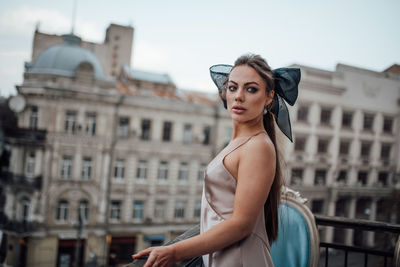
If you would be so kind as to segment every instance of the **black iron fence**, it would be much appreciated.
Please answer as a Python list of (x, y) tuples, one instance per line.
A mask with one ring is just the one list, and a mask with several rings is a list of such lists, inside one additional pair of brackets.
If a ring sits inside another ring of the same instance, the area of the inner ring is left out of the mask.
[[(380, 266), (389, 267), (391, 266), (400, 267), (400, 225), (359, 219), (351, 219), (340, 217), (335, 217), (316, 215), (315, 218), (316, 223), (319, 228), (322, 226), (329, 227), (347, 229), (353, 229), (367, 231), (371, 231), (377, 233), (388, 233), (396, 240), (394, 246), (387, 248), (371, 248), (366, 246), (358, 246), (341, 244), (324, 242), (320, 242), (320, 251), (325, 250), (323, 251), (319, 266), (331, 267), (336, 266)], [(197, 225), (166, 244), (166, 245), (186, 239), (199, 234), (200, 230), (199, 226)], [(201, 267), (201, 262), (198, 257), (193, 259), (188, 259), (176, 266), (180, 266)], [(344, 257), (343, 261), (339, 261), (330, 254), (330, 250), (343, 251), (344, 253)], [(145, 258), (134, 261), (125, 267), (140, 267), (144, 265), (147, 259)], [(361, 263), (359, 258), (356, 259), (357, 264), (350, 263), (352, 253), (363, 254), (362, 261)], [(383, 258), (378, 264), (369, 260), (371, 256), (377, 256)]]
[(16, 234), (27, 234), (35, 230), (35, 224), (31, 222), (25, 220), (19, 221), (21, 220), (10, 220), (4, 213), (0, 213), (0, 230), (6, 231), (9, 232)]
[[(337, 228), (361, 230), (377, 233), (387, 233), (388, 243), (395, 243), (393, 246), (388, 245), (380, 246), (378, 245), (371, 248), (365, 245), (363, 246), (357, 246), (335, 243), (321, 242), (319, 247), (325, 250), (323, 257), (323, 263), (320, 262), (320, 266), (328, 267), (333, 265), (330, 254), (330, 250), (341, 251), (344, 253), (343, 261), (339, 263), (339, 266), (349, 266), (349, 252), (360, 253), (363, 255), (363, 263), (358, 262), (359, 266), (363, 266), (367, 267), (371, 256), (381, 257), (378, 265), (386, 267), (389, 266), (400, 266), (400, 250), (400, 241), (399, 237), (400, 233), (400, 225), (359, 219), (352, 219), (341, 217), (332, 217), (320, 215), (315, 215), (316, 224), (319, 226), (325, 226)], [(338, 258), (334, 259), (336, 266), (338, 263)]]
[(32, 189), (40, 190), (42, 185), (42, 176), (30, 177), (23, 175), (17, 175), (7, 171), (4, 171), (0, 172), (0, 183), (13, 186), (16, 187), (22, 187)]

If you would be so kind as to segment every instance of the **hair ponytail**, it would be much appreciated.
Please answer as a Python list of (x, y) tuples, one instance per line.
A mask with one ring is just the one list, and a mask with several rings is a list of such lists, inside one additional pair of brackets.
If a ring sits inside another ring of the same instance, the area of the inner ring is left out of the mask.
[(269, 110), (263, 117), (263, 124), (265, 129), (274, 145), (276, 158), (275, 175), (267, 200), (264, 205), (265, 226), (270, 243), (271, 243), (277, 239), (279, 225), (278, 218), (278, 210), (280, 202), (281, 190), (282, 182), (281, 177), (281, 173), (279, 156), (277, 148), (276, 139), (274, 119), (273, 113)]

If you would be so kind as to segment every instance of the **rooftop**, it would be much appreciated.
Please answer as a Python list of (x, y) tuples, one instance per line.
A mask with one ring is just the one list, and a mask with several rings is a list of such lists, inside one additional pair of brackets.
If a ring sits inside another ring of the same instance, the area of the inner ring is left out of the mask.
[(81, 40), (78, 36), (72, 35), (63, 35), (64, 43), (52, 46), (41, 53), (31, 66), (28, 66), (27, 73), (34, 74), (50, 74), (70, 77), (74, 77), (76, 75), (76, 71), (79, 66), (84, 63), (88, 63), (92, 67), (95, 80), (106, 80), (106, 76), (104, 74), (103, 69), (99, 61), (92, 52), (79, 46)]

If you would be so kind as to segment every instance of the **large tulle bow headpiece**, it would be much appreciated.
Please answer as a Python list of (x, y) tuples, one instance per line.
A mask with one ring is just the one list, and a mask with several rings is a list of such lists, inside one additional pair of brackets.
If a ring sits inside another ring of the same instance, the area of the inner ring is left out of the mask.
[[(275, 90), (274, 98), (272, 104), (271, 112), (275, 114), (275, 121), (282, 132), (292, 141), (292, 136), (290, 119), (288, 109), (285, 103), (285, 100), (289, 105), (293, 106), (298, 96), (298, 85), (300, 81), (301, 75), (300, 69), (296, 68), (279, 68), (274, 70), (273, 70), (275, 85), (274, 92)], [(216, 85), (221, 96), (227, 85), (228, 77), (233, 67), (234, 66), (223, 64), (210, 66), (210, 74), (213, 81)], [(227, 108), (226, 100), (222, 99), (225, 108)]]

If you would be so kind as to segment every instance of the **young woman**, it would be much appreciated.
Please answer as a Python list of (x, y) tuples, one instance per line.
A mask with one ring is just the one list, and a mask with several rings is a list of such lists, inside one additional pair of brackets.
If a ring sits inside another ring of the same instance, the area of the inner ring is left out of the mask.
[(211, 75), (220, 92), (220, 96), (232, 119), (233, 125), (233, 136), (230, 142), (212, 161), (206, 168), (202, 200), (201, 227), (200, 235), (168, 246), (147, 248), (132, 257), (138, 258), (149, 255), (145, 267), (156, 266), (171, 266), (174, 262), (203, 255), (203, 262), (206, 267), (265, 266), (274, 266), (269, 252), (270, 243), (277, 238), (278, 228), (278, 210), (282, 180), (275, 136), (274, 118), (282, 131), (291, 139), (290, 123), (284, 99), (293, 105), (297, 97), (297, 88), (300, 78), (300, 71), (296, 69), (279, 69), (272, 71), (264, 59), (257, 55), (246, 55), (237, 59), (233, 67), (228, 65), (215, 65), (210, 68)]

